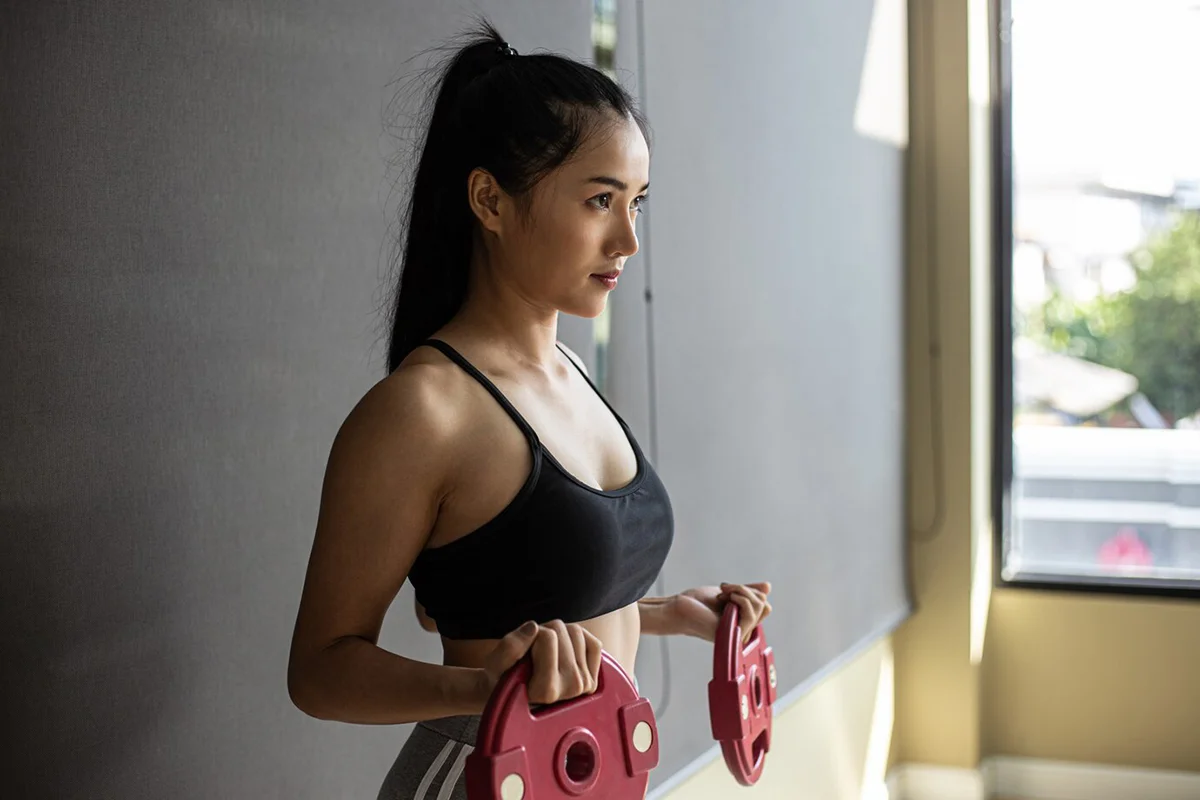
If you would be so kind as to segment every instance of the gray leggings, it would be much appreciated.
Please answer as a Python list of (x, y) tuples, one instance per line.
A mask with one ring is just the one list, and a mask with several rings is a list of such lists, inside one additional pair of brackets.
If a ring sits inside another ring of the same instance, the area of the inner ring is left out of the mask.
[[(467, 756), (474, 750), (481, 715), (449, 717), (421, 722), (416, 725), (388, 773), (376, 800), (467, 800), (463, 770)], [(636, 677), (631, 676), (637, 687)]]
[(462, 777), (465, 760), (474, 749), (480, 717), (476, 715), (451, 717), (423, 722), (416, 725), (388, 773), (379, 792), (377, 800), (466, 800), (465, 782)]

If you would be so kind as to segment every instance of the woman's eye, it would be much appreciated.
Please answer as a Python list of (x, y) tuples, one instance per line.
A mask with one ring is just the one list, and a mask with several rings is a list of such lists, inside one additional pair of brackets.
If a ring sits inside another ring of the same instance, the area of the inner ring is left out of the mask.
[[(612, 197), (611, 193), (604, 193), (588, 201), (601, 210), (609, 210), (612, 202)], [(640, 195), (634, 199), (631, 205), (631, 210), (637, 213), (641, 213), (648, 199), (648, 195)]]

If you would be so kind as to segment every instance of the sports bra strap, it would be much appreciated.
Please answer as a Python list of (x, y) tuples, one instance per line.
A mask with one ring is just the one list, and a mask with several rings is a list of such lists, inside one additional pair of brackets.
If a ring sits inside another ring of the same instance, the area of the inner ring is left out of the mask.
[(533, 443), (538, 444), (539, 440), (535, 431), (501, 391), (478, 369), (472, 364), (460, 353), (450, 345), (442, 340), (430, 338), (421, 343), (437, 349), (457, 364), (466, 372), (481, 384), (499, 403)]

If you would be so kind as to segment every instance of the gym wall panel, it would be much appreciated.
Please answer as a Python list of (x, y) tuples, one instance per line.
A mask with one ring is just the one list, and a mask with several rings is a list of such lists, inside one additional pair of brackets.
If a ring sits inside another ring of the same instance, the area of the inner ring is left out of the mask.
[[(902, 335), (903, 181), (906, 93), (904, 8), (889, 0), (816, 0), (806, 3), (655, 0), (620, 6), (637, 20), (640, 48), (619, 44), (624, 67), (634, 75), (654, 133), (649, 212), (645, 217), (634, 292), (623, 283), (614, 296), (611, 397), (637, 418), (648, 407), (645, 433), (654, 444), (654, 460), (672, 494), (677, 523), (676, 544), (663, 574), (666, 592), (723, 581), (771, 580), (774, 614), (766, 627), (780, 667), (781, 697), (798, 695), (841, 656), (886, 634), (908, 614), (903, 565)], [(644, 641), (638, 676), (661, 711), (662, 761), (652, 785), (662, 788), (712, 753), (705, 692), (712, 669), (711, 648), (697, 640), (671, 639), (664, 676), (656, 646)], [(788, 742), (776, 740), (777, 753), (786, 758)]]

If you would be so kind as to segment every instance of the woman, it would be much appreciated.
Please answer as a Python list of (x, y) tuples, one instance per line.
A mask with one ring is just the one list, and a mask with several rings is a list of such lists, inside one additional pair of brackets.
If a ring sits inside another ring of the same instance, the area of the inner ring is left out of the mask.
[[(413, 187), (390, 345), (389, 373), (349, 413), (332, 446), (289, 662), (288, 689), (297, 707), (316, 718), (368, 724), (418, 723), (378, 793), (381, 800), (466, 798), (460, 774), (476, 734), (479, 716), (502, 674), (528, 652), (533, 660), (530, 702), (544, 705), (595, 691), (602, 648), (632, 674), (640, 635), (686, 634), (712, 641), (723, 604), (738, 603), (746, 633), (770, 612), (767, 584), (707, 586), (665, 598), (645, 598), (666, 557), (674, 534), (668, 494), (624, 422), (595, 389), (577, 357), (555, 339), (559, 313), (597, 317), (628, 258), (637, 252), (636, 220), (645, 202), (649, 169), (646, 127), (625, 91), (590, 66), (552, 55), (520, 56), (487, 24), (454, 55), (442, 75)], [(422, 625), (442, 635), (443, 665), (418, 662), (376, 646), (384, 616), (406, 578), (414, 584)]]

